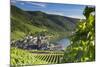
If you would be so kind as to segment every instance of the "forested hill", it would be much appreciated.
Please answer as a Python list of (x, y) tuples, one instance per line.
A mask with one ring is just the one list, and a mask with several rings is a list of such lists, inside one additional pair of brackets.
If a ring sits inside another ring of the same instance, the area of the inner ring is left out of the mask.
[(12, 32), (11, 36), (17, 38), (19, 38), (28, 33), (31, 32), (31, 33), (40, 32), (44, 30), (49, 31), (47, 30), (60, 31), (73, 31), (75, 29), (76, 25), (79, 20), (79, 19), (67, 17), (62, 16), (58, 15), (54, 15), (43, 13), (45, 12), (37, 11), (25, 11), (13, 5), (11, 5), (11, 34)]

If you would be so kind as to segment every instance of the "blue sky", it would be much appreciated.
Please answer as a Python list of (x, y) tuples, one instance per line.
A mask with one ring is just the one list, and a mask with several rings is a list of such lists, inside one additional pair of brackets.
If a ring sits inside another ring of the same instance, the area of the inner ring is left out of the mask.
[(44, 2), (40, 3), (42, 2), (37, 2), (25, 1), (21, 1), (11, 0), (11, 4), (16, 6), (26, 11), (42, 11), (49, 14), (53, 14), (65, 16), (70, 17), (83, 19), (84, 18), (83, 13), (83, 11), (85, 7), (85, 5), (80, 5), (68, 4), (64, 4), (50, 3), (42, 3)]

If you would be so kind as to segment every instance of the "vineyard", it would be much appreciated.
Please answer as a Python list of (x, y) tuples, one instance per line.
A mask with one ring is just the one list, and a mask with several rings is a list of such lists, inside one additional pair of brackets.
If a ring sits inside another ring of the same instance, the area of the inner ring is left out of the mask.
[[(22, 65), (31, 65), (44, 64), (54, 64), (61, 63), (63, 59), (63, 52), (59, 51), (61, 52), (57, 51), (56, 52), (54, 51), (41, 51), (37, 50), (37, 51), (32, 50), (34, 51), (29, 51), (16, 48), (12, 48), (11, 51), (11, 59), (12, 57), (11, 61), (11, 65), (17, 65), (15, 66)], [(41, 54), (37, 54), (39, 52)], [(32, 54), (32, 52), (33, 52), (33, 53)], [(34, 52), (35, 52), (35, 53), (34, 54)], [(43, 54), (43, 52), (44, 52), (44, 53)], [(36, 52), (37, 52), (37, 53), (36, 53)]]

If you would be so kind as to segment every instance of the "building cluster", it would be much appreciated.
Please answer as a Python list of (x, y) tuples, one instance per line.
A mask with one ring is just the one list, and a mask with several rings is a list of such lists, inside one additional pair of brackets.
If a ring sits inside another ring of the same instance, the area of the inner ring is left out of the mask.
[(48, 37), (49, 36), (43, 35), (39, 35), (34, 37), (30, 35), (26, 36), (23, 40), (18, 40), (14, 42), (13, 40), (11, 43), (11, 45), (19, 48), (26, 49), (30, 49), (28, 50), (32, 49), (43, 50), (62, 50), (62, 46), (60, 45), (56, 45), (52, 43), (49, 42)]

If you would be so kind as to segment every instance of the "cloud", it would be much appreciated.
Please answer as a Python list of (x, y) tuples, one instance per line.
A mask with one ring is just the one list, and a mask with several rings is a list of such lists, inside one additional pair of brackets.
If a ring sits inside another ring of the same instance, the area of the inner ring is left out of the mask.
[(14, 3), (12, 4), (16, 3), (16, 0), (11, 0), (11, 3)]
[(26, 3), (22, 2), (19, 0), (11, 0), (11, 4), (14, 5), (19, 2), (18, 1), (20, 1), (19, 3), (19, 4), (24, 5)]
[(38, 3), (34, 2), (26, 2), (28, 3), (34, 6), (34, 5), (37, 6), (42, 7), (46, 7), (48, 5), (46, 3), (42, 3), (36, 2)]
[(82, 19), (84, 19), (86, 18), (82, 15), (74, 14), (72, 15), (64, 13), (66, 12), (56, 11), (43, 11), (46, 12), (48, 14), (52, 14), (57, 15), (69, 17)]
[(26, 3), (21, 3), (19, 4), (24, 5)]
[(82, 15), (69, 15), (68, 17), (76, 18), (80, 19), (84, 19), (86, 18)]
[(46, 13), (50, 14), (59, 15), (64, 16), (64, 13), (56, 11), (46, 11)]

